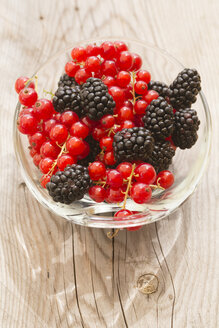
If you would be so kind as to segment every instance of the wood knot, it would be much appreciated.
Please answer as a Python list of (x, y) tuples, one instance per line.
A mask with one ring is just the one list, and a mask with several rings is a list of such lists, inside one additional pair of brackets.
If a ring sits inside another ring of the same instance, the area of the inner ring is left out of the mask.
[(155, 275), (151, 273), (147, 273), (139, 277), (137, 281), (137, 285), (136, 287), (141, 293), (149, 295), (150, 294), (154, 293), (158, 290), (159, 282), (158, 277)]

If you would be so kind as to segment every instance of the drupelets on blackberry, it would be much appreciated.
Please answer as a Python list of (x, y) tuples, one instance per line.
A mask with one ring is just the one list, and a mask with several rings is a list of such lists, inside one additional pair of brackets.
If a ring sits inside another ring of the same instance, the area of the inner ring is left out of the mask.
[(77, 164), (75, 164), (66, 167), (64, 171), (60, 171), (56, 172), (56, 174), (52, 176), (50, 182), (46, 186), (46, 187), (54, 201), (66, 204), (70, 204), (75, 201), (83, 198), (85, 194), (88, 190), (91, 184), (91, 181), (88, 172), (87, 168)]
[(168, 86), (168, 85), (163, 82), (157, 81), (153, 81), (151, 80), (148, 85), (148, 89), (151, 90), (153, 90), (157, 92), (161, 97), (165, 98), (169, 98), (171, 95), (171, 91)]
[(115, 134), (113, 144), (113, 149), (115, 158), (117, 162), (127, 161), (144, 160), (151, 154), (154, 146), (154, 140), (151, 135), (150, 131), (142, 127), (136, 127), (132, 128), (127, 128), (120, 131)]
[(169, 87), (171, 91), (170, 102), (172, 106), (176, 109), (186, 108), (190, 108), (193, 103), (196, 102), (198, 92), (201, 90), (201, 79), (199, 74), (196, 69), (189, 69), (187, 68), (180, 72), (176, 78)]
[(163, 170), (169, 169), (168, 168), (172, 161), (173, 156), (175, 155), (175, 151), (171, 145), (172, 144), (168, 141), (164, 141), (166, 140), (162, 141), (159, 141), (155, 142), (154, 148), (152, 152), (151, 156), (149, 156), (147, 161), (152, 165), (153, 165), (157, 173)]
[(75, 77), (72, 77), (68, 76), (65, 72), (60, 78), (60, 79), (58, 83), (58, 87), (62, 87), (66, 86), (73, 87), (77, 85), (78, 85), (74, 78)]
[(105, 115), (109, 114), (113, 114), (113, 110), (115, 106), (115, 103), (112, 97), (108, 92), (108, 88), (107, 87), (100, 79), (91, 77), (87, 79), (86, 83), (83, 84), (81, 90), (80, 94), (81, 96), (81, 102), (83, 109), (85, 113), (91, 120), (95, 120), (96, 121), (100, 119)]
[(143, 118), (143, 122), (144, 122), (146, 128), (151, 131), (152, 136), (156, 139), (164, 139), (169, 136), (170, 136), (173, 130), (173, 126), (174, 118), (173, 109), (171, 105), (167, 103), (167, 101), (162, 97), (160, 96), (156, 99), (152, 100), (152, 101), (148, 106), (145, 114)]
[(198, 118), (197, 112), (194, 110), (189, 108), (187, 109), (179, 109), (175, 114), (174, 131), (172, 135), (172, 139), (175, 145), (182, 149), (191, 148), (196, 142), (198, 138), (197, 132), (199, 128), (200, 121)]

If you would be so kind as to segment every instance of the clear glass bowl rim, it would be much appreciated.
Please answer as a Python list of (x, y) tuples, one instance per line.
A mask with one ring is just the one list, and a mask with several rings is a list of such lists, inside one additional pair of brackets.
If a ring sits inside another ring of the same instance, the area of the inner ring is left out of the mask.
[[(92, 214), (87, 215), (87, 213), (82, 211), (83, 219), (79, 220), (72, 218), (70, 220), (68, 215), (62, 215), (60, 217), (71, 221), (79, 225), (102, 228), (117, 228), (134, 227), (140, 225), (145, 225), (162, 219), (169, 215), (179, 208), (194, 192), (207, 166), (210, 154), (212, 134), (212, 122), (209, 107), (204, 94), (201, 90), (199, 94), (204, 110), (206, 118), (207, 134), (207, 140), (206, 155), (204, 158), (201, 169), (194, 183), (183, 196), (177, 204), (176, 202), (174, 207), (162, 213), (157, 212), (150, 221), (148, 218), (148, 211), (140, 213), (139, 218), (132, 215), (125, 219), (116, 221), (109, 217), (100, 216)], [(131, 43), (135, 43), (143, 47), (148, 48), (153, 51), (158, 52), (165, 56), (183, 68), (185, 68), (182, 63), (167, 51), (145, 41), (119, 37), (101, 37), (103, 38), (98, 38), (86, 40), (82, 40), (60, 51), (50, 58), (33, 74), (32, 78), (42, 70), (51, 62), (64, 53), (70, 52), (73, 47), (79, 46), (85, 44), (98, 42), (102, 42), (107, 40), (112, 41), (116, 40)], [(14, 148), (17, 161), (21, 169), (22, 175), (26, 184), (33, 195), (41, 204), (52, 212), (57, 214), (55, 210), (50, 206), (48, 205), (43, 196), (35, 187), (31, 180), (26, 173), (17, 145), (17, 143), (20, 143), (19, 138), (19, 132), (17, 128), (17, 121), (21, 105), (18, 100), (15, 111), (14, 117), (13, 136)]]

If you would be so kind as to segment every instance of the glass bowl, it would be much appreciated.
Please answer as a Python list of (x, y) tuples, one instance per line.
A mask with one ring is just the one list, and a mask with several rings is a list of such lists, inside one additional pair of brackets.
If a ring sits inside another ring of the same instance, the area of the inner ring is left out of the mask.
[[(102, 228), (122, 228), (143, 225), (160, 220), (170, 214), (180, 206), (194, 191), (206, 167), (209, 158), (211, 135), (211, 119), (208, 105), (203, 92), (200, 92), (196, 103), (192, 107), (197, 110), (199, 118), (201, 122), (198, 133), (199, 137), (197, 142), (192, 149), (184, 150), (177, 149), (170, 170), (174, 173), (175, 181), (172, 187), (165, 191), (153, 192), (153, 197), (149, 203), (141, 205), (135, 203), (128, 198), (126, 209), (140, 212), (126, 218), (126, 220), (114, 221), (113, 214), (121, 208), (118, 204), (96, 203), (86, 195), (83, 199), (70, 205), (65, 205), (54, 202), (48, 194), (47, 190), (42, 188), (40, 182), (41, 172), (35, 167), (29, 154), (27, 136), (21, 134), (17, 129), (16, 124), (21, 105), (18, 101), (16, 108), (14, 118), (14, 144), (16, 156), (24, 179), (29, 189), (39, 202), (51, 211), (66, 219), (78, 224), (86, 226)], [(151, 74), (153, 80), (165, 81), (168, 85), (184, 67), (181, 63), (168, 53), (158, 48), (136, 40), (115, 38), (125, 41), (128, 44), (130, 51), (140, 54), (143, 60), (143, 68), (147, 69)], [(83, 46), (95, 42), (99, 44), (107, 39), (97, 39), (85, 41), (72, 45), (72, 47), (62, 51), (50, 59), (32, 76), (37, 75), (38, 79), (38, 91), (39, 97), (45, 97), (44, 89), (54, 92), (57, 87), (57, 83), (64, 70), (64, 65), (70, 58), (70, 53), (72, 48), (79, 45)]]

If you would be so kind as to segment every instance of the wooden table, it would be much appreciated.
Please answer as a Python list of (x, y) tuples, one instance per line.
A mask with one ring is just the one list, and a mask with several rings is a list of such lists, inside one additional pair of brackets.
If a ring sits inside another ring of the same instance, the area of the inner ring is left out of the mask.
[[(215, 0), (159, 0), (155, 1), (103, 0), (86, 1), (0, 0), (0, 65), (1, 69), (0, 88), (1, 155), (0, 166), (1, 177), (0, 184), (0, 324), (2, 328), (62, 327), (87, 328), (156, 328), (174, 327), (179, 328), (219, 328), (218, 306), (219, 302), (219, 244), (218, 240), (219, 226), (219, 183), (218, 163), (219, 153), (218, 115), (219, 94), (218, 90), (219, 76), (218, 58), (219, 54), (219, 2)], [(32, 196), (23, 181), (14, 154), (12, 140), (12, 125), (14, 110), (17, 98), (13, 88), (15, 79), (21, 75), (29, 75), (51, 55), (78, 40), (99, 36), (114, 36), (113, 35), (137, 38), (150, 42), (170, 52), (188, 67), (195, 67), (200, 71), (203, 81), (202, 85), (210, 106), (214, 125), (213, 151), (209, 166), (194, 196), (175, 213), (162, 221), (145, 227), (139, 232), (131, 232), (122, 231), (112, 242), (107, 238), (105, 230), (85, 228), (68, 223), (44, 209)], [(145, 274), (152, 274), (152, 284), (159, 282), (157, 291), (149, 295), (141, 293), (136, 287), (138, 278)]]

